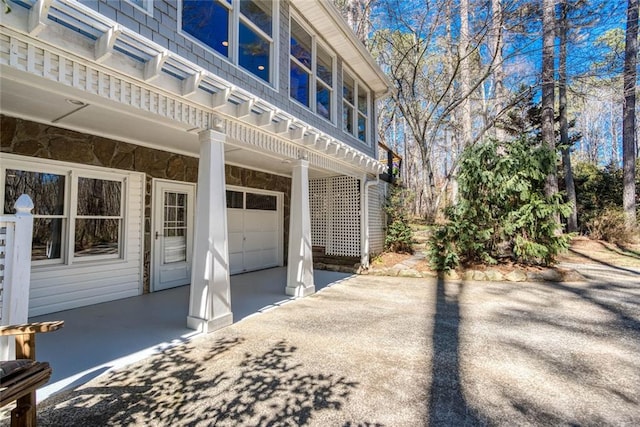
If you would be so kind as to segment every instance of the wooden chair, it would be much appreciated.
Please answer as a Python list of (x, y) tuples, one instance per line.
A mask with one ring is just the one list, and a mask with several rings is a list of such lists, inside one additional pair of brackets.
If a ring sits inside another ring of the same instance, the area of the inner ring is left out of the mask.
[(16, 407), (11, 412), (11, 427), (36, 427), (36, 389), (49, 381), (52, 371), (48, 362), (37, 362), (35, 357), (35, 333), (56, 331), (63, 326), (64, 321), (51, 321), (18, 325), (0, 326), (0, 336), (15, 336), (16, 360), (6, 361), (0, 361), (0, 408), (16, 400)]

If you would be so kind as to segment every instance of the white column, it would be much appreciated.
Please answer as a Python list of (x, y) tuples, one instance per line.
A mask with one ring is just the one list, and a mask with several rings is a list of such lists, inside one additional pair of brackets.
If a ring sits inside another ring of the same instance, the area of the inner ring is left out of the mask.
[(291, 198), (287, 277), (286, 294), (298, 297), (306, 296), (315, 292), (313, 273), (313, 268), (309, 198), (308, 160), (297, 160), (294, 164), (293, 168)]
[(187, 327), (206, 333), (222, 328), (233, 323), (231, 308), (226, 203), (225, 183), (224, 150), (225, 134), (212, 130), (206, 130), (199, 133), (200, 152), (196, 206), (196, 215), (189, 311)]

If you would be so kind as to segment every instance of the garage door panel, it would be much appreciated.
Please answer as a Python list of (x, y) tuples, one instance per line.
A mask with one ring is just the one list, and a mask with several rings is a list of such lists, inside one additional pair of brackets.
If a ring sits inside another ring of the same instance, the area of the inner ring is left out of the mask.
[(274, 231), (278, 229), (277, 212), (252, 210), (247, 210), (245, 213), (245, 232)]
[(237, 209), (227, 209), (227, 217), (228, 229), (229, 233), (237, 232), (242, 233), (243, 231), (243, 210)]
[(241, 233), (229, 233), (228, 238), (229, 236), (229, 252), (232, 253), (242, 252), (243, 244), (243, 234)]

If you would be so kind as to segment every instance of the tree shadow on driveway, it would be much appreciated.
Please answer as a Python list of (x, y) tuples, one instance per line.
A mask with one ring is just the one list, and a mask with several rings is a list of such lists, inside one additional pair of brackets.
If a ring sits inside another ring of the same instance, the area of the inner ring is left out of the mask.
[(461, 331), (460, 301), (464, 287), (464, 281), (458, 284), (452, 281), (445, 283), (444, 277), (439, 277), (437, 281), (436, 300), (436, 310), (434, 320), (432, 339), (433, 350), (431, 384), (429, 408), (429, 426), (476, 426), (485, 424), (478, 416), (475, 410), (469, 406), (463, 392), (461, 373), (460, 339)]

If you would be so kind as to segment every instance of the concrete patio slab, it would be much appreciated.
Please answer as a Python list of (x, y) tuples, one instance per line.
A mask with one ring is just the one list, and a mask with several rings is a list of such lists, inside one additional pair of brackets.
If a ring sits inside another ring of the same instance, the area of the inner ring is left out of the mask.
[[(112, 369), (122, 367), (175, 345), (186, 342), (199, 333), (186, 327), (189, 299), (189, 285), (163, 291), (31, 318), (30, 321), (65, 320), (65, 327), (55, 333), (38, 335), (37, 350), (38, 359), (48, 361), (54, 369), (50, 383), (37, 391), (38, 401), (64, 389), (76, 387)], [(286, 269), (282, 267), (231, 276), (232, 310), (235, 322), (293, 300), (285, 295)], [(346, 278), (349, 274), (317, 270), (314, 275), (317, 291)]]

